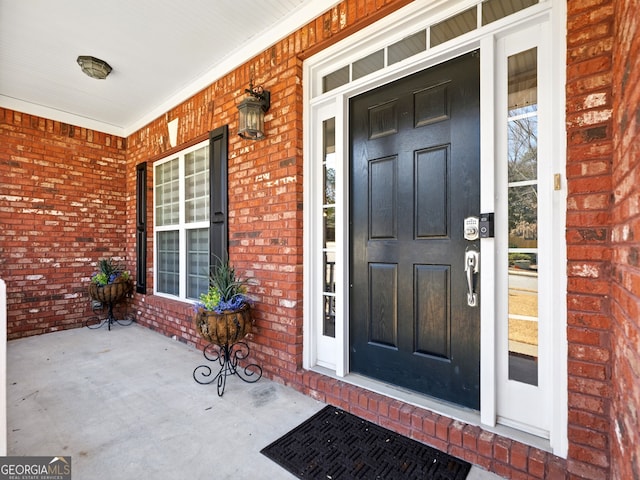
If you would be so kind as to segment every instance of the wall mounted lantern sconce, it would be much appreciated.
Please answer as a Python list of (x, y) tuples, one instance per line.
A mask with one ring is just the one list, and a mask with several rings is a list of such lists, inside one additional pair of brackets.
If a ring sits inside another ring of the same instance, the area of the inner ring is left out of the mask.
[(111, 66), (102, 60), (91, 56), (78, 56), (77, 61), (81, 68), (84, 73), (90, 77), (96, 79), (105, 79), (109, 74), (112, 70)]
[(238, 106), (239, 116), (239, 126), (238, 135), (245, 139), (257, 140), (264, 138), (264, 114), (270, 109), (270, 92), (265, 90), (260, 86), (254, 87), (251, 82), (248, 89), (244, 90), (250, 96), (242, 100)]

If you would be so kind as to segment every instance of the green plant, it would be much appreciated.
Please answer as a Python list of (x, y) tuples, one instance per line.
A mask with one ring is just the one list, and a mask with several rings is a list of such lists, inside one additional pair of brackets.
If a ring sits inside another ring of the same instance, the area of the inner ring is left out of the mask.
[(124, 269), (121, 265), (117, 264), (112, 258), (105, 258), (99, 260), (97, 263), (98, 271), (92, 276), (91, 281), (100, 286), (121, 282), (129, 281), (130, 277), (130, 273)]
[(220, 300), (220, 294), (218, 290), (213, 287), (209, 287), (209, 289), (207, 292), (200, 295), (200, 300), (202, 303), (205, 310), (213, 311), (217, 307)]
[(102, 285), (103, 286), (107, 284), (108, 284), (108, 282), (109, 276), (104, 273), (100, 272), (101, 273), (97, 273), (92, 277), (92, 281), (98, 285)]
[(209, 279), (209, 288), (207, 292), (200, 295), (200, 303), (196, 304), (196, 309), (202, 308), (219, 313), (231, 310), (237, 310), (250, 303), (246, 293), (246, 287), (247, 281), (239, 278), (236, 274), (235, 269), (227, 260), (222, 260), (218, 259), (218, 263), (211, 268)]

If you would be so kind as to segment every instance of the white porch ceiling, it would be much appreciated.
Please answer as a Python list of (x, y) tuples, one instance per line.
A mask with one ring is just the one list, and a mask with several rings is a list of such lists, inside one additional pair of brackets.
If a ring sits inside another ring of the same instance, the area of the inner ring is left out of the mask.
[[(0, 0), (0, 106), (122, 136), (127, 136), (253, 56), (257, 54), (336, 4), (335, 0), (14, 0)], [(108, 62), (113, 70), (106, 80), (91, 79), (83, 73), (75, 59), (80, 55), (94, 56)]]

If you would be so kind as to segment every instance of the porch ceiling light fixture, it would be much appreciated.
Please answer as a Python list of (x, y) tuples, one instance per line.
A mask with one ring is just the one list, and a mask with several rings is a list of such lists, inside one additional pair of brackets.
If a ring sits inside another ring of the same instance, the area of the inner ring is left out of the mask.
[(245, 89), (245, 93), (249, 93), (249, 97), (243, 99), (238, 106), (239, 116), (239, 127), (238, 134), (241, 138), (254, 140), (263, 139), (265, 135), (264, 130), (264, 114), (270, 109), (270, 92), (265, 90), (260, 86), (255, 87), (250, 83), (249, 88)]
[(112, 70), (111, 66), (104, 61), (100, 59), (90, 56), (78, 56), (77, 61), (81, 68), (84, 73), (90, 77), (96, 79), (105, 79), (109, 74)]

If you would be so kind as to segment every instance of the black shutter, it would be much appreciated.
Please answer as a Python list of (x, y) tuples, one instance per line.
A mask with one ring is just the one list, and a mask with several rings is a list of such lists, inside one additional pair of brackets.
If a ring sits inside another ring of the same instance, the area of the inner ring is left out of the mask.
[(146, 220), (147, 192), (147, 164), (144, 162), (137, 165), (136, 170), (136, 267), (136, 292), (146, 295), (146, 274), (147, 252), (147, 224)]
[(227, 220), (228, 210), (228, 185), (227, 181), (228, 143), (228, 126), (224, 125), (210, 132), (209, 138), (210, 142), (209, 148), (210, 176), (210, 265), (213, 266), (219, 263), (220, 259), (224, 260), (228, 259), (228, 224)]

